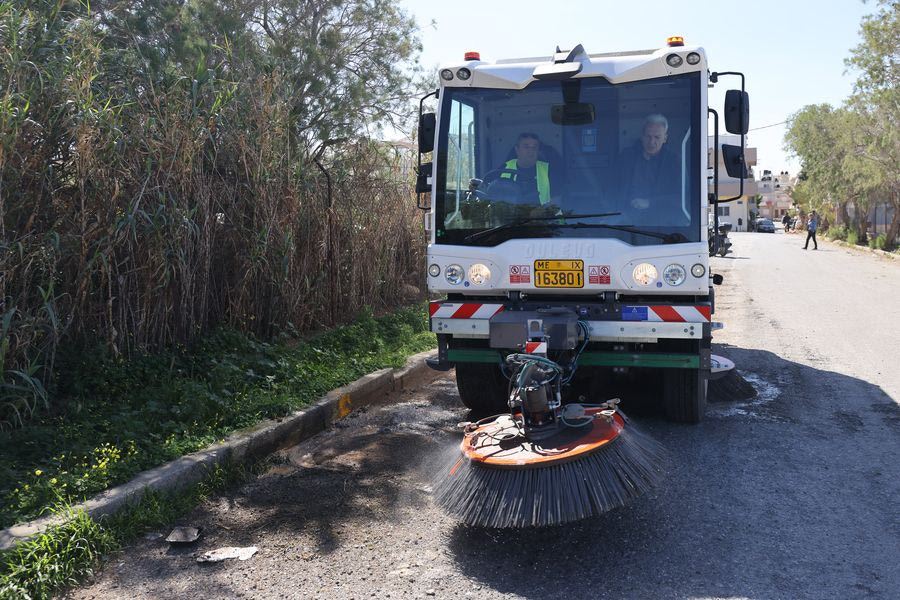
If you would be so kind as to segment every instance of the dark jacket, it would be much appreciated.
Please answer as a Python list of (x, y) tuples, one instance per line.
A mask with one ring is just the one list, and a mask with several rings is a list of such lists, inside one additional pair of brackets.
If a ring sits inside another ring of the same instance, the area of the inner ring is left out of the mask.
[[(619, 163), (619, 191), (624, 201), (628, 202), (634, 198), (645, 198), (649, 200), (665, 196), (674, 196), (678, 194), (681, 186), (681, 168), (677, 157), (664, 146), (656, 156), (648, 160), (643, 157), (643, 149), (639, 142), (621, 153)], [(638, 161), (642, 161), (639, 171), (648, 176), (640, 177), (636, 172)]]

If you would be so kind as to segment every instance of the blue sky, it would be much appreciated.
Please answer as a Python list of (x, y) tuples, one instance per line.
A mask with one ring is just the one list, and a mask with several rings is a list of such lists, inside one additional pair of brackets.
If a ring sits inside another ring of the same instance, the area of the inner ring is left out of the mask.
[[(859, 42), (858, 30), (862, 16), (876, 12), (876, 5), (858, 0), (758, 0), (754, 2), (672, 1), (632, 1), (464, 0), (441, 2), (422, 0), (400, 0), (401, 6), (419, 22), (423, 47), (421, 63), (427, 70), (443, 61), (459, 59), (467, 49), (480, 51), (483, 60), (550, 54), (557, 44), (566, 49), (580, 42), (589, 53), (662, 47), (668, 35), (683, 35), (687, 43), (705, 47), (711, 70), (744, 72), (751, 101), (751, 129), (780, 122), (807, 104), (827, 102), (838, 106), (852, 91), (855, 73), (845, 73), (844, 60)], [(800, 165), (783, 150), (784, 125), (750, 132), (749, 145), (758, 148), (757, 174), (763, 169), (796, 173)], [(710, 95), (711, 105), (719, 110), (725, 87), (739, 82), (735, 77)]]

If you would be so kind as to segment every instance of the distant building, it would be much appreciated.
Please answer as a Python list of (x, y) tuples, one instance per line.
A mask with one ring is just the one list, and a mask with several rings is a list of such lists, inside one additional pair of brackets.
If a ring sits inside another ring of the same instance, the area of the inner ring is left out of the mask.
[(761, 198), (759, 202), (759, 216), (767, 218), (777, 222), (781, 220), (785, 214), (791, 215), (795, 212), (793, 202), (789, 194), (790, 191), (796, 183), (796, 177), (792, 177), (786, 170), (774, 175), (771, 170), (764, 170), (757, 184)]
[[(757, 182), (752, 178), (753, 168), (757, 162), (757, 149), (752, 147), (746, 147), (744, 155), (748, 170), (751, 177), (744, 180), (743, 194), (737, 199), (727, 203), (722, 203), (717, 207), (720, 223), (727, 222), (731, 224), (733, 231), (747, 231), (751, 217), (751, 198), (757, 194)], [(721, 150), (718, 154), (719, 188), (719, 197), (724, 198), (736, 196), (741, 192), (739, 179), (729, 177), (726, 172)], [(709, 192), (713, 193), (713, 163), (714, 138), (710, 136), (708, 142), (708, 168)], [(740, 135), (719, 135), (720, 144), (740, 145)], [(709, 219), (712, 220), (712, 212)]]

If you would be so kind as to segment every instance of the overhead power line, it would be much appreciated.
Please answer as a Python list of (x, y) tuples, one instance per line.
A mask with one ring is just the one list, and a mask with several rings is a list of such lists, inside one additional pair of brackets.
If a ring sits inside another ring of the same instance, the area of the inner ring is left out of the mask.
[(787, 121), (782, 121), (782, 122), (771, 124), (764, 126), (749, 129), (748, 131), (752, 131), (764, 129), (781, 125), (785, 124)]

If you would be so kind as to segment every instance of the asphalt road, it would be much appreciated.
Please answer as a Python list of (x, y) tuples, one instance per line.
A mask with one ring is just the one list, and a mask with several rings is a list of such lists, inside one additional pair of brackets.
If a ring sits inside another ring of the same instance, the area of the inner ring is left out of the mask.
[[(285, 453), (266, 475), (197, 509), (181, 522), (202, 527), (202, 538), (193, 548), (173, 549), (161, 540), (143, 540), (113, 559), (94, 583), (70, 593), (71, 598), (708, 598), (900, 598), (900, 340), (900, 263), (821, 242), (818, 251), (802, 251), (802, 236), (777, 234), (732, 234), (735, 253), (713, 263), (723, 275), (715, 318), (727, 324), (716, 336), (719, 353), (731, 357), (759, 393), (752, 401), (715, 403), (700, 426), (670, 424), (644, 405), (635, 419), (673, 453), (672, 468), (663, 486), (628, 506), (575, 525), (541, 530), (495, 531), (464, 528), (435, 508), (429, 493), (432, 474), (458, 443), (455, 423), (466, 418), (449, 378), (402, 397), (397, 405), (352, 416), (338, 427)], [(258, 554), (244, 562), (197, 564), (194, 557), (219, 546), (259, 546)]]

